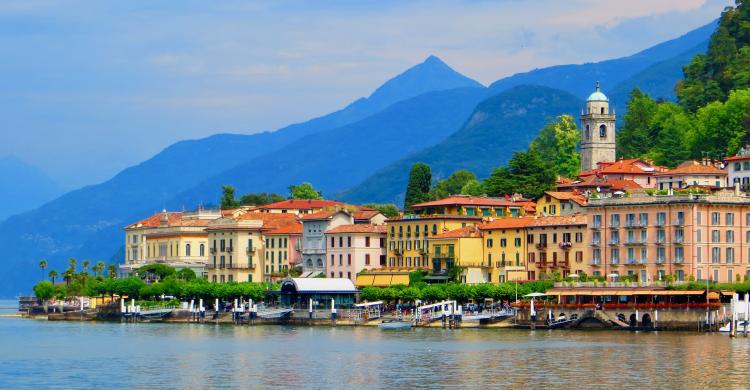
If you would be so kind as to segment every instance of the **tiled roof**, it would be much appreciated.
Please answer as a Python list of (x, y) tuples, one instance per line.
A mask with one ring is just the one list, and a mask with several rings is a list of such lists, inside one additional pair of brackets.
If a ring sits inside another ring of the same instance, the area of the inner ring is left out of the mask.
[(307, 214), (301, 217), (302, 220), (322, 220), (331, 218), (333, 215), (344, 210), (323, 210), (311, 214)]
[(622, 159), (615, 162), (608, 163), (598, 169), (599, 174), (626, 174), (647, 175), (651, 175), (656, 172), (663, 171), (664, 167), (660, 167), (639, 159)]
[(386, 233), (386, 225), (360, 224), (349, 224), (347, 225), (341, 225), (337, 227), (331, 229), (325, 232), (325, 234), (350, 233)]
[(574, 202), (580, 205), (586, 205), (587, 201), (586, 197), (580, 194), (573, 192), (548, 191), (547, 191), (544, 193), (556, 199), (561, 200), (569, 200)]
[(606, 183), (609, 183), (611, 189), (616, 190), (620, 190), (639, 189), (644, 188), (634, 181), (629, 179), (608, 179)]
[(460, 205), (463, 206), (478, 206), (501, 207), (523, 207), (512, 200), (501, 198), (496, 198), (473, 196), (455, 195), (457, 196), (450, 196), (446, 198), (437, 200), (415, 204), (411, 206), (414, 209), (429, 207), (439, 207)]
[(634, 189), (642, 188), (639, 184), (632, 180), (628, 179), (609, 179), (593, 175), (590, 176), (583, 176), (579, 180), (572, 183), (562, 184), (558, 184), (558, 190), (562, 189), (585, 188), (594, 188), (598, 187), (611, 189), (615, 190)]
[(587, 216), (584, 214), (574, 214), (576, 215), (562, 216), (546, 216), (534, 217), (532, 222), (528, 227), (560, 226), (581, 225), (587, 225)]
[[(160, 212), (155, 214), (154, 214), (147, 218), (139, 221), (135, 223), (128, 225), (126, 228), (156, 227), (161, 226), (161, 222), (164, 212)], [(181, 220), (182, 216), (182, 212), (166, 212), (167, 216), (167, 226), (173, 226)]]
[(428, 240), (439, 239), (467, 238), (481, 237), (481, 232), (477, 227), (473, 226), (467, 226), (462, 228), (451, 230), (450, 231), (438, 234), (428, 237)]
[(318, 209), (337, 206), (345, 206), (346, 204), (341, 202), (328, 200), (316, 200), (294, 199), (285, 200), (261, 206), (257, 209), (265, 210), (274, 209), (301, 209), (305, 210), (312, 209)]
[(301, 235), (303, 232), (303, 224), (298, 222), (296, 223), (290, 224), (267, 232), (264, 234), (269, 235)]
[(264, 229), (274, 229), (297, 223), (297, 217), (295, 214), (281, 213), (272, 213), (250, 212), (237, 216), (235, 219), (239, 221), (244, 220), (259, 220), (263, 222), (262, 226)]
[(727, 171), (711, 165), (705, 165), (697, 161), (686, 161), (675, 168), (664, 172), (657, 173), (656, 176), (683, 175), (727, 175)]
[(481, 221), (483, 217), (479, 216), (451, 215), (449, 214), (436, 214), (434, 215), (403, 216), (389, 219), (385, 222), (416, 222), (430, 220), (453, 220), (476, 221)]
[(478, 227), (482, 230), (510, 229), (524, 228), (528, 226), (533, 222), (534, 217), (528, 216), (526, 217), (508, 217), (498, 218), (483, 224)]
[(363, 210), (357, 211), (351, 214), (355, 220), (368, 220), (374, 217), (380, 213), (378, 210), (364, 209)]
[(734, 156), (728, 157), (724, 160), (727, 161), (731, 161), (746, 160), (750, 159), (750, 155), (738, 155)]

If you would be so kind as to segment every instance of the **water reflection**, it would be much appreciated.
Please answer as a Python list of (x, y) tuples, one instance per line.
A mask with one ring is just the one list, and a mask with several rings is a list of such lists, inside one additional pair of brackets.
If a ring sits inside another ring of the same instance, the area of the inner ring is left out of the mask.
[(348, 386), (360, 388), (431, 388), (442, 386), (463, 388), (512, 387), (593, 387), (704, 388), (708, 387), (747, 388), (744, 374), (750, 370), (749, 339), (714, 334), (557, 331), (471, 330), (416, 329), (404, 332), (384, 332), (376, 328), (248, 326), (243, 327), (202, 325), (82, 323), (52, 322), (2, 318), (0, 322), (0, 388), (36, 387), (89, 388), (135, 387), (192, 388), (230, 387), (237, 388), (337, 388)]

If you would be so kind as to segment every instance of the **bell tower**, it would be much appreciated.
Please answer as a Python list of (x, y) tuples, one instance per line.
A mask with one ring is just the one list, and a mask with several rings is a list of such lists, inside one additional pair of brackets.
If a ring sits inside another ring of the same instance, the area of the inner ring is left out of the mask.
[(581, 115), (581, 127), (582, 129), (580, 151), (581, 149), (581, 171), (586, 171), (596, 168), (598, 162), (608, 161), (612, 162), (616, 159), (615, 121), (616, 117), (614, 112), (610, 112), (609, 101), (606, 95), (601, 92), (599, 82), (597, 82), (595, 91), (588, 97), (585, 110)]

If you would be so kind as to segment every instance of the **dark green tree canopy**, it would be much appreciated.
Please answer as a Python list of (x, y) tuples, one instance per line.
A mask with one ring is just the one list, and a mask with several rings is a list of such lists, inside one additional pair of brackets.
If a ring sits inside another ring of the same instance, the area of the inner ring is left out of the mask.
[(239, 204), (235, 197), (235, 188), (230, 185), (224, 185), (222, 188), (222, 195), (220, 205), (221, 203), (221, 209), (229, 209), (236, 208)]
[(304, 182), (298, 185), (293, 185), (289, 186), (289, 199), (322, 199), (322, 192), (315, 189), (311, 183), (307, 182)]
[(407, 186), (405, 198), (405, 206), (407, 210), (414, 204), (429, 200), (429, 194), (432, 178), (431, 170), (428, 165), (420, 162), (413, 165), (411, 169)]

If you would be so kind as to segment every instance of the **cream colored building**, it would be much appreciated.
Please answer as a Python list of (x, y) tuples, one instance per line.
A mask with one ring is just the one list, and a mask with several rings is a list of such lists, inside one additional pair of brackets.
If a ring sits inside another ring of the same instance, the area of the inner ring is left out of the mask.
[(727, 170), (715, 166), (712, 162), (705, 160), (701, 162), (689, 160), (674, 168), (663, 172), (659, 172), (654, 175), (656, 179), (656, 188), (660, 190), (676, 189), (680, 189), (692, 186), (709, 187), (719, 188), (728, 186), (727, 180), (728, 174)]
[(233, 218), (222, 218), (211, 223), (207, 228), (209, 247), (208, 280), (212, 282), (228, 282), (232, 281), (243, 282), (260, 282), (271, 281), (274, 277), (286, 272), (289, 267), (289, 257), (288, 252), (290, 241), (274, 235), (265, 234), (279, 228), (298, 223), (297, 215), (289, 213), (270, 213), (248, 212)]
[(607, 161), (615, 161), (616, 134), (615, 129), (616, 118), (615, 113), (610, 111), (609, 100), (600, 90), (599, 84), (597, 81), (596, 90), (587, 99), (585, 111), (581, 115), (582, 136), (580, 145), (581, 151), (581, 172), (597, 168), (597, 163)]

